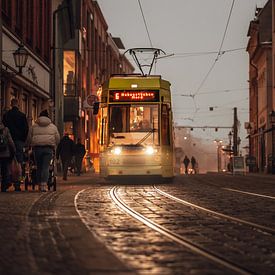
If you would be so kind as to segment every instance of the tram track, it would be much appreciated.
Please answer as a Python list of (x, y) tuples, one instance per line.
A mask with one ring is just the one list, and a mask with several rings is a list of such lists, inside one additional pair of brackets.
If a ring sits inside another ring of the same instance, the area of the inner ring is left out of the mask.
[(174, 242), (189, 249), (194, 253), (198, 254), (203, 257), (230, 270), (240, 274), (252, 274), (254, 273), (239, 265), (230, 261), (221, 256), (214, 253), (187, 239), (159, 224), (147, 218), (127, 205), (120, 197), (118, 193), (119, 186), (114, 186), (110, 191), (110, 197), (116, 204), (119, 208), (132, 217), (145, 225), (150, 228), (168, 238)]
[(253, 229), (259, 230), (260, 233), (269, 234), (275, 235), (275, 228), (273, 228), (261, 225), (251, 222), (238, 218), (228, 215), (215, 211), (209, 209), (187, 201), (176, 197), (168, 193), (161, 190), (155, 186), (154, 185), (154, 189), (160, 194), (172, 200), (190, 207), (198, 209), (202, 211), (204, 211), (211, 214), (212, 215), (217, 216), (230, 221), (249, 226)]

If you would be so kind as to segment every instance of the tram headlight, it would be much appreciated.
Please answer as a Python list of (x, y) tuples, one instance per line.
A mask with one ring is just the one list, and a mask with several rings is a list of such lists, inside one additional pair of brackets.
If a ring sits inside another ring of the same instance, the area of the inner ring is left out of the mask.
[(145, 153), (148, 155), (153, 155), (154, 154), (156, 150), (151, 146), (147, 146), (145, 150)]
[(122, 151), (122, 148), (120, 147), (116, 147), (112, 149), (111, 152), (112, 154), (116, 155), (120, 155)]

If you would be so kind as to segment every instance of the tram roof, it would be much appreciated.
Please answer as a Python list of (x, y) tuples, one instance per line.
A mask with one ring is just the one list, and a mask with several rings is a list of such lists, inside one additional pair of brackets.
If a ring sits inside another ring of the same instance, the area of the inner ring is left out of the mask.
[(170, 90), (170, 82), (166, 80), (162, 79), (163, 78), (159, 75), (152, 75), (146, 76), (139, 74), (115, 74), (117, 75), (112, 75), (109, 80), (106, 81), (103, 86), (103, 89), (133, 89), (132, 85), (135, 84), (137, 85), (136, 89), (163, 89)]

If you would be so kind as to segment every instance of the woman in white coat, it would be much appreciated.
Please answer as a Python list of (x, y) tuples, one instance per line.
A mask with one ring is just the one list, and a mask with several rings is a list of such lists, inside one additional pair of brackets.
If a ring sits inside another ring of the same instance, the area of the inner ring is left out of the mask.
[(60, 140), (60, 136), (57, 128), (51, 121), (48, 114), (47, 110), (43, 110), (40, 114), (34, 125), (31, 128), (29, 132), (28, 141), (29, 145), (32, 147), (34, 154), (35, 161), (37, 168), (37, 181), (40, 187), (40, 191), (45, 192), (47, 191), (47, 184), (49, 176), (49, 168), (50, 162), (53, 157), (53, 153)]

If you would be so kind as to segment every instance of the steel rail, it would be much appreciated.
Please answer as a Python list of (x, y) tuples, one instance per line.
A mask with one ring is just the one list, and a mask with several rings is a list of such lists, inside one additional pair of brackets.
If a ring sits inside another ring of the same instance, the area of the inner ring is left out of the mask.
[(228, 220), (247, 225), (255, 229), (259, 229), (261, 233), (268, 233), (274, 235), (275, 233), (275, 229), (270, 227), (268, 227), (251, 222), (244, 220), (231, 216), (214, 211), (189, 202), (182, 199), (180, 199), (157, 188), (158, 187), (154, 186), (154, 189), (160, 194), (164, 196), (180, 203), (186, 205), (190, 207), (196, 208), (203, 211), (207, 212), (213, 215), (221, 217)]
[(181, 236), (152, 221), (141, 214), (134, 210), (130, 207), (121, 199), (117, 193), (119, 186), (114, 186), (110, 191), (110, 195), (111, 199), (115, 202), (118, 207), (126, 213), (147, 226), (152, 229), (165, 236), (175, 242), (188, 248), (192, 251), (208, 259), (229, 269), (240, 274), (253, 274), (252, 272), (229, 261), (199, 246), (199, 245), (195, 244)]
[(221, 188), (228, 191), (236, 192), (248, 195), (260, 197), (271, 199), (275, 200), (275, 197), (274, 196), (270, 196), (256, 193), (250, 192), (248, 192), (240, 190), (229, 188)]

